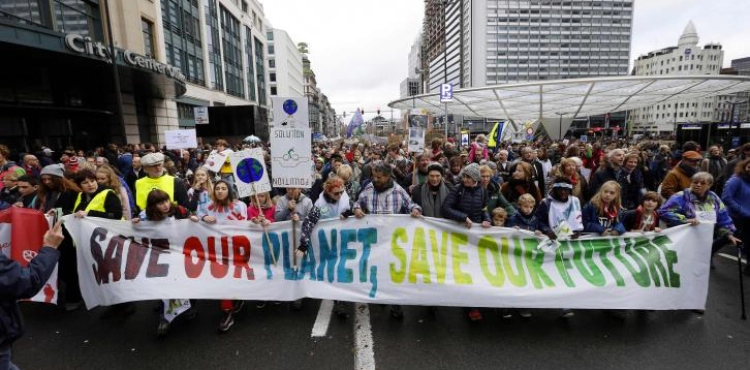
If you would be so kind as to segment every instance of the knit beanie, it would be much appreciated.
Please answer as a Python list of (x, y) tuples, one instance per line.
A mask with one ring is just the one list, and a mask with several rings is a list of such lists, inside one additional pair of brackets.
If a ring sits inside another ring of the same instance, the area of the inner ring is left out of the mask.
[(476, 163), (471, 163), (462, 170), (462, 176), (467, 176), (471, 177), (474, 181), (478, 182), (481, 180), (481, 176), (479, 168), (479, 165)]
[(52, 164), (44, 167), (42, 169), (40, 173), (40, 176), (47, 175), (59, 177), (61, 178), (64, 177), (64, 170), (62, 165), (60, 164)]

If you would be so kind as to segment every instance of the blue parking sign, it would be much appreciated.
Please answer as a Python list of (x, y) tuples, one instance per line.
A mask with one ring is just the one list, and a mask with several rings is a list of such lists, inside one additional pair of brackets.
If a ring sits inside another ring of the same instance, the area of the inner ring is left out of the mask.
[(445, 103), (452, 102), (453, 100), (453, 88), (452, 84), (441, 84), (440, 91), (440, 99), (441, 103)]

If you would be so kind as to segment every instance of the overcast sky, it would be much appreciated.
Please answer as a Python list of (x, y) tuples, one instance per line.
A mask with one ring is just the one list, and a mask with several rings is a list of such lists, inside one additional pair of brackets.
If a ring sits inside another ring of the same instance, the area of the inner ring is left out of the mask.
[[(408, 57), (411, 46), (421, 30), (424, 10), (424, 0), (262, 0), (266, 17), (273, 27), (286, 30), (295, 42), (307, 42), (309, 46), (311, 65), (316, 74), (318, 85), (328, 97), (337, 114), (347, 111), (347, 119), (358, 106), (371, 113), (380, 107), (382, 115), (389, 116), (388, 102), (399, 99), (399, 84), (407, 77)], [(750, 57), (750, 4), (745, 0), (637, 0), (635, 4), (631, 54), (631, 61), (641, 55), (660, 48), (677, 45), (678, 39), (689, 20), (693, 20), (702, 45), (709, 42), (720, 42), (725, 49), (724, 66), (729, 66), (732, 59)]]

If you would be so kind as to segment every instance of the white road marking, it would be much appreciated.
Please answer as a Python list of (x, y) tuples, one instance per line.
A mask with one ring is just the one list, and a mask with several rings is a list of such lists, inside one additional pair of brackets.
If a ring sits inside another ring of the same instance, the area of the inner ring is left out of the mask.
[[(725, 258), (735, 261), (737, 261), (737, 257), (736, 256), (723, 253), (717, 253), (717, 255), (718, 255)], [(744, 259), (741, 261), (746, 264), (747, 264), (747, 261)]]
[(329, 300), (321, 300), (318, 314), (312, 330), (311, 337), (324, 337), (326, 336), (330, 321), (333, 307), (333, 301)]
[(362, 303), (355, 303), (355, 310), (354, 332), (355, 348), (355, 370), (375, 370), (375, 364), (373, 342), (370, 319), (369, 305)]

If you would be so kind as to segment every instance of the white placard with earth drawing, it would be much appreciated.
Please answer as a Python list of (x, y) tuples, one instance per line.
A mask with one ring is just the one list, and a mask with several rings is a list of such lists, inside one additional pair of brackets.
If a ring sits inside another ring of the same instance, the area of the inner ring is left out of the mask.
[(263, 149), (259, 148), (255, 148), (231, 153), (229, 156), (236, 184), (240, 198), (254, 195), (257, 193), (270, 192), (272, 189), (269, 179), (264, 161), (264, 156)]
[(291, 128), (310, 127), (308, 112), (308, 105), (307, 98), (303, 97), (271, 97), (273, 108), (273, 119), (270, 127), (273, 129), (282, 127)]

